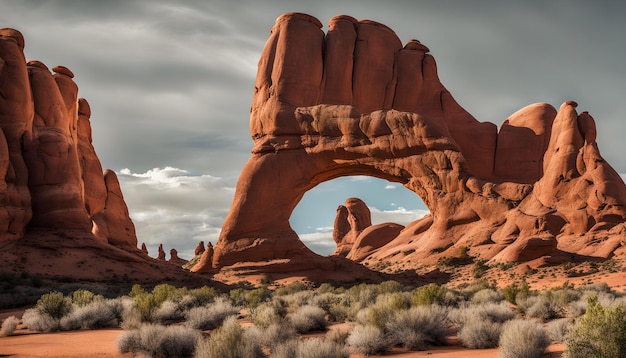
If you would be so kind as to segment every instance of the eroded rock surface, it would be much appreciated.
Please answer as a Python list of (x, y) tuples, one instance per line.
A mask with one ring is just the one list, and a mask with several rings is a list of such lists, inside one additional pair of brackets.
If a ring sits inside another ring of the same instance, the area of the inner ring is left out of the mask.
[[(224, 224), (213, 257), (213, 267), (229, 266), (239, 262), (299, 258), (322, 260), (302, 243), (289, 225), (289, 217), (305, 192), (322, 182), (342, 176), (367, 175), (400, 183), (421, 197), (432, 214), (407, 226), (393, 239), (373, 252), (354, 254), (360, 261), (388, 261), (392, 263), (427, 263), (457, 252), (459, 247), (469, 247), (472, 256), (503, 261), (558, 260), (575, 255), (609, 257), (624, 241), (626, 187), (620, 177), (601, 157), (597, 146), (594, 120), (586, 111), (578, 115), (575, 102), (566, 102), (558, 110), (544, 103), (530, 105), (511, 115), (498, 131), (496, 124), (478, 121), (457, 103), (439, 80), (435, 61), (428, 48), (415, 39), (403, 46), (393, 31), (380, 23), (343, 16), (332, 18), (325, 35), (318, 20), (305, 14), (289, 13), (277, 19), (260, 58), (250, 116), (250, 130), (254, 145), (251, 157), (241, 172), (233, 204)], [(350, 231), (343, 220), (337, 235)], [(340, 210), (338, 218), (348, 215)]]
[(74, 80), (72, 71), (63, 66), (54, 66), (51, 71), (45, 64), (38, 61), (26, 61), (24, 57), (24, 39), (19, 31), (12, 29), (0, 29), (0, 154), (0, 240), (22, 239), (28, 230), (40, 232), (72, 232), (92, 234), (103, 242), (127, 249), (137, 250), (137, 241), (135, 231), (114, 172), (108, 171), (103, 174), (102, 167), (93, 147), (90, 122), (91, 110), (86, 100), (78, 97), (78, 87)]

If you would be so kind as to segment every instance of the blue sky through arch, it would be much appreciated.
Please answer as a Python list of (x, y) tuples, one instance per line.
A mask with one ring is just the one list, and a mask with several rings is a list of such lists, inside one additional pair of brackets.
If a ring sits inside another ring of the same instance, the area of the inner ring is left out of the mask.
[(337, 207), (344, 204), (347, 198), (356, 197), (364, 201), (370, 209), (372, 216), (372, 223), (377, 224), (385, 222), (393, 222), (404, 225), (421, 217), (429, 211), (419, 196), (398, 183), (394, 183), (381, 179), (365, 176), (352, 176), (339, 178), (322, 183), (307, 192), (293, 212), (290, 219), (290, 224), (306, 245), (318, 254), (327, 255), (335, 251), (335, 244), (332, 238), (333, 225)]

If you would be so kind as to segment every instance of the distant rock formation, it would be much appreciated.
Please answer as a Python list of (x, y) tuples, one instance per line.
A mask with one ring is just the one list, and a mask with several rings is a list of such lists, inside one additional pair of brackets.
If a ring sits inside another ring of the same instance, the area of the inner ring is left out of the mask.
[(90, 119), (91, 111), (86, 100), (78, 97), (78, 87), (73, 80), (74, 75), (67, 67), (54, 66), (51, 73), (47, 66), (38, 61), (26, 61), (23, 54), (24, 40), (20, 32), (13, 29), (0, 29), (0, 242), (24, 238), (28, 230), (36, 230), (39, 234), (47, 232), (72, 232), (92, 234), (103, 242), (125, 249), (138, 250), (135, 231), (114, 172), (108, 171), (103, 174), (101, 165), (92, 145)]
[(163, 248), (163, 244), (159, 244), (158, 248), (157, 259), (158, 260), (166, 261), (166, 254)]
[(141, 247), (141, 251), (146, 255), (150, 254), (149, 253), (145, 243), (142, 243)]
[(201, 255), (199, 260), (190, 270), (191, 272), (200, 273), (215, 273), (217, 270), (213, 267), (213, 263), (214, 249), (212, 243), (208, 242), (206, 249)]
[(201, 255), (205, 250), (204, 241), (200, 241), (196, 247), (194, 251), (194, 255)]
[[(500, 129), (494, 124), (477, 120), (457, 103), (439, 80), (435, 61), (428, 48), (415, 39), (403, 46), (393, 31), (384, 25), (343, 15), (332, 18), (325, 35), (317, 18), (292, 12), (278, 18), (260, 58), (251, 109), (250, 130), (254, 145), (251, 157), (241, 172), (232, 206), (215, 247), (212, 266), (218, 268), (242, 262), (260, 262), (279, 259), (323, 263), (325, 259), (308, 250), (289, 225), (290, 215), (306, 191), (325, 181), (347, 175), (367, 175), (400, 183), (421, 197), (432, 214), (407, 226), (394, 239), (373, 251), (356, 251), (351, 257), (367, 262), (386, 261), (391, 264), (418, 265), (456, 254), (460, 247), (468, 247), (471, 256), (501, 261), (526, 261), (540, 259), (550, 263), (569, 260), (572, 255), (610, 257), (626, 238), (626, 187), (620, 177), (599, 154), (594, 121), (587, 112), (577, 113), (575, 102), (567, 101), (558, 110), (545, 103), (532, 104), (511, 115)], [(344, 219), (349, 214), (340, 208), (336, 237), (344, 238), (351, 230)], [(386, 232), (394, 232), (397, 228), (388, 227)]]
[(345, 201), (345, 206), (342, 205), (337, 208), (337, 215), (334, 223), (333, 238), (337, 246), (336, 250), (332, 255), (345, 256), (349, 253), (357, 238), (362, 231), (371, 225), (371, 214), (369, 209), (363, 201), (357, 198), (350, 198)]
[(168, 262), (175, 264), (179, 266), (182, 266), (188, 262), (188, 261), (179, 257), (176, 249), (172, 248), (170, 251), (170, 260), (169, 258)]

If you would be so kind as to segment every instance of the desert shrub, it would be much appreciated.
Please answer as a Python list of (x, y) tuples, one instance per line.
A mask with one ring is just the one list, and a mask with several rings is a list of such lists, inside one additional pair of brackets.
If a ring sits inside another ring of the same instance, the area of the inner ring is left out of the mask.
[(349, 353), (346, 347), (337, 343), (320, 338), (312, 338), (300, 341), (299, 341), (296, 347), (295, 358), (349, 358)]
[(69, 298), (63, 296), (62, 292), (52, 292), (39, 297), (41, 298), (37, 301), (36, 308), (40, 313), (45, 314), (55, 319), (59, 319), (71, 311), (72, 308), (71, 301)]
[(249, 329), (250, 333), (254, 335), (259, 343), (263, 346), (269, 348), (272, 352), (279, 345), (296, 337), (296, 329), (287, 321), (278, 321), (266, 327), (259, 327), (255, 326)]
[(316, 290), (317, 292), (323, 294), (325, 293), (340, 294), (346, 291), (342, 288), (336, 288), (330, 284), (328, 283), (322, 283)]
[(294, 293), (302, 291), (306, 291), (310, 289), (311, 287), (305, 283), (301, 281), (295, 281), (293, 282), (288, 284), (284, 286), (277, 287), (274, 293), (277, 296), (282, 296), (294, 294)]
[(517, 300), (526, 298), (530, 296), (530, 287), (524, 280), (521, 284), (515, 283), (512, 284), (503, 288), (502, 293), (505, 300), (513, 304), (517, 304)]
[(626, 357), (626, 312), (623, 306), (619, 305), (611, 307), (605, 307), (601, 304), (596, 296), (591, 296), (588, 300), (588, 304), (586, 312), (583, 316), (578, 319), (566, 337), (565, 341), (566, 349), (565, 356), (570, 358), (587, 357)]
[(611, 293), (612, 291), (610, 287), (607, 283), (603, 282), (598, 282), (600, 283), (593, 283), (582, 285), (578, 288), (582, 291), (590, 291), (598, 293)]
[(573, 320), (568, 318), (562, 318), (560, 319), (556, 319), (549, 322), (545, 325), (546, 331), (550, 339), (554, 341), (561, 342), (563, 343), (568, 331), (573, 324)]
[(186, 323), (187, 326), (197, 329), (204, 330), (217, 328), (224, 320), (230, 316), (236, 316), (239, 312), (239, 308), (234, 306), (227, 300), (218, 299), (213, 303), (208, 306), (198, 307), (194, 307), (185, 313)]
[(197, 346), (195, 356), (197, 358), (261, 358), (265, 357), (262, 351), (261, 346), (254, 335), (242, 328), (237, 321), (236, 317), (232, 316), (226, 319), (221, 327), (212, 332), (210, 337), (200, 340)]
[(22, 321), (27, 328), (33, 331), (44, 332), (58, 331), (60, 324), (59, 319), (56, 319), (47, 314), (41, 312), (36, 308), (35, 308), (25, 310), (25, 311), (22, 317)]
[(313, 291), (300, 291), (293, 294), (283, 296), (279, 296), (286, 302), (286, 304), (293, 309), (306, 305), (310, 305), (317, 294)]
[(273, 323), (278, 322), (282, 319), (279, 314), (277, 314), (276, 310), (273, 305), (266, 303), (259, 306), (251, 312), (250, 317), (254, 324), (258, 327), (264, 328), (269, 326)]
[(325, 317), (325, 312), (319, 307), (311, 305), (307, 305), (298, 308), (296, 311), (287, 316), (298, 333), (304, 333), (319, 330), (325, 330), (328, 323)]
[(14, 332), (17, 327), (19, 320), (17, 317), (13, 316), (8, 316), (2, 323), (0, 330), (1, 335), (7, 336), (11, 336)]
[(275, 346), (272, 350), (271, 355), (272, 358), (294, 358), (296, 357), (298, 345), (300, 340), (295, 338), (284, 342), (281, 342)]
[(140, 315), (142, 322), (152, 322), (154, 318), (154, 314), (160, 305), (157, 301), (154, 295), (150, 293), (145, 292), (132, 296), (134, 304)]
[(215, 289), (211, 287), (204, 286), (199, 288), (189, 290), (187, 294), (195, 298), (198, 306), (202, 306), (211, 303), (215, 300), (218, 295), (218, 293)]
[(450, 311), (448, 318), (454, 323), (462, 327), (464, 325), (468, 322), (474, 320), (485, 320), (496, 323), (502, 323), (512, 319), (516, 316), (514, 313), (505, 303), (501, 302), (502, 303), (491, 303), (479, 305), (471, 305), (456, 309)]
[(330, 329), (326, 334), (325, 339), (331, 341), (340, 345), (346, 345), (346, 341), (350, 333), (351, 332), (338, 329)]
[(448, 328), (447, 319), (447, 309), (436, 305), (414, 307), (408, 310), (398, 311), (388, 319), (386, 327), (389, 333), (390, 340), (395, 344), (399, 344), (411, 350), (423, 350), (429, 345), (444, 345), (446, 342), (446, 336)]
[(346, 294), (350, 303), (353, 304), (358, 302), (363, 307), (374, 303), (378, 294), (378, 287), (374, 285), (361, 284), (350, 287)]
[(383, 331), (377, 327), (369, 325), (356, 325), (351, 332), (346, 341), (352, 351), (358, 354), (371, 355), (385, 352), (388, 347)]
[(505, 323), (502, 329), (499, 341), (499, 346), (502, 358), (530, 358), (541, 357), (546, 348), (550, 342), (545, 330), (540, 324), (534, 321), (517, 319)]
[(528, 318), (535, 318), (544, 321), (564, 316), (565, 308), (553, 302), (550, 296), (541, 295), (539, 296), (534, 296), (519, 300), (518, 307)]
[(90, 291), (85, 289), (78, 289), (72, 293), (71, 300), (74, 305), (79, 306), (83, 306), (87, 305), (91, 303), (95, 300), (103, 300), (103, 296), (97, 295)]
[[(155, 310), (154, 315), (154, 320), (163, 324), (174, 321), (179, 321), (183, 319), (184, 315), (182, 310), (179, 304), (170, 300), (166, 300), (161, 304), (159, 308)], [(190, 296), (184, 296), (187, 297), (192, 297)]]
[(42, 295), (37, 302), (35, 308), (26, 310), (22, 318), (23, 323), (31, 330), (43, 332), (49, 332), (58, 330), (60, 327), (60, 319), (69, 313), (72, 309), (71, 301), (69, 297), (64, 297), (61, 292), (52, 292), (47, 294)]
[(548, 291), (545, 293), (554, 303), (560, 306), (565, 307), (572, 302), (573, 302), (581, 298), (581, 292), (577, 290), (567, 289), (558, 289), (560, 290)]
[(489, 288), (478, 291), (474, 294), (471, 300), (472, 303), (477, 304), (493, 303), (497, 303), (503, 300), (504, 298), (502, 293), (496, 290)]
[(81, 306), (75, 308), (72, 312), (65, 316), (60, 321), (60, 327), (64, 330), (92, 329), (108, 327), (117, 327), (119, 324), (119, 319), (121, 312), (118, 311), (119, 307), (112, 302), (96, 300), (88, 304)]
[(377, 297), (376, 303), (359, 311), (356, 317), (357, 321), (358, 322), (364, 325), (373, 325), (383, 330), (389, 318), (396, 312), (400, 310), (404, 310), (410, 307), (410, 296), (400, 293), (392, 293), (390, 294), (382, 294)]
[(501, 331), (502, 325), (503, 324), (485, 320), (476, 319), (467, 321), (458, 332), (458, 337), (459, 339), (465, 347), (476, 349), (491, 348), (497, 347)]
[(378, 288), (379, 294), (386, 294), (402, 292), (404, 291), (404, 286), (398, 282), (397, 281), (389, 280), (390, 281), (386, 281), (379, 283)]
[(117, 344), (118, 350), (122, 353), (130, 353), (134, 354), (141, 353), (149, 357), (192, 357), (195, 351), (196, 345), (201, 335), (198, 331), (182, 326), (166, 326), (154, 324), (143, 324), (137, 329), (123, 332), (117, 339)]
[(136, 308), (134, 300), (129, 298), (123, 298), (121, 301), (123, 307), (122, 309), (121, 322), (120, 327), (126, 330), (137, 329), (141, 326), (142, 322), (142, 316), (140, 311)]
[(249, 290), (246, 295), (246, 305), (251, 308), (257, 307), (260, 303), (268, 301), (272, 295), (271, 291), (265, 287), (260, 287), (260, 288)]
[(443, 304), (446, 290), (445, 286), (440, 286), (434, 283), (432, 283), (427, 285), (420, 287), (414, 290), (411, 294), (411, 303), (415, 306), (426, 305), (439, 304)]
[(175, 287), (171, 285), (167, 284), (159, 284), (154, 287), (152, 291), (157, 308), (158, 307), (167, 300), (173, 300), (178, 297), (180, 297), (182, 291), (180, 291)]
[(351, 305), (347, 295), (343, 294), (322, 293), (314, 297), (312, 304), (320, 307), (327, 313), (330, 321), (339, 322), (345, 322), (349, 316), (354, 315), (350, 312), (358, 308), (359, 304)]

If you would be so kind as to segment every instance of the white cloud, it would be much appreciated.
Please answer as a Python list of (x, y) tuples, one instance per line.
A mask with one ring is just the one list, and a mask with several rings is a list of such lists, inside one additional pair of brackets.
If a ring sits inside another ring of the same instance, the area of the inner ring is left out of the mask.
[(319, 227), (321, 228), (316, 228), (316, 232), (312, 233), (300, 234), (299, 236), (301, 240), (305, 243), (305, 245), (318, 254), (326, 256), (330, 254), (336, 250), (336, 245), (332, 237), (333, 233), (333, 227)]
[(405, 226), (411, 222), (416, 220), (428, 214), (430, 211), (421, 209), (408, 210), (402, 207), (398, 207), (397, 209), (393, 210), (380, 210), (374, 207), (369, 207), (371, 212), (372, 222), (374, 225), (386, 222), (391, 222), (403, 225)]
[(194, 248), (200, 240), (216, 243), (223, 222), (232, 201), (234, 190), (232, 184), (219, 177), (204, 174), (196, 175), (186, 170), (170, 167), (154, 168), (143, 173), (134, 173), (128, 168), (121, 169), (118, 176), (131, 217), (136, 227), (139, 242), (145, 242), (152, 256), (156, 256), (156, 249), (161, 242), (168, 254), (170, 248), (176, 248), (180, 256), (188, 259), (192, 257)]
[(391, 184), (389, 184), (384, 187), (385, 190), (390, 190), (398, 188), (396, 187), (398, 186)]

